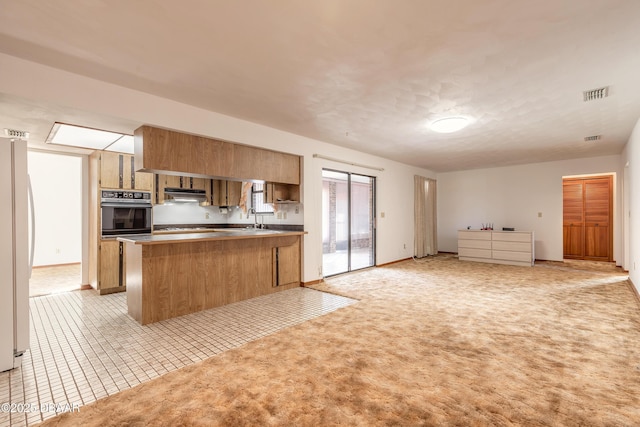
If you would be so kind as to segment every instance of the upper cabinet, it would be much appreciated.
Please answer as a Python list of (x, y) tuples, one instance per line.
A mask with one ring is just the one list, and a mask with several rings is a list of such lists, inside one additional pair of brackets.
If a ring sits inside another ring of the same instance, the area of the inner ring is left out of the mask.
[(160, 173), (172, 172), (181, 174), (231, 178), (235, 180), (263, 180), (269, 182), (300, 185), (300, 156), (253, 147), (147, 126), (142, 126), (135, 131), (135, 170)]
[(240, 203), (242, 187), (242, 182), (237, 181), (219, 180), (212, 180), (213, 191), (212, 204), (214, 206), (238, 206)]
[(300, 203), (300, 185), (274, 183), (267, 183), (265, 186), (265, 203)]
[(134, 156), (115, 152), (101, 151), (103, 152), (95, 152), (94, 155), (99, 156), (99, 163), (100, 167), (99, 178), (99, 185), (102, 188), (115, 189), (131, 189), (152, 191), (153, 174), (142, 172), (135, 172), (134, 160)]
[(168, 188), (171, 189), (200, 190), (204, 192), (207, 201), (211, 200), (211, 180), (204, 178), (186, 176), (159, 174), (151, 174), (155, 176), (156, 182), (156, 203), (162, 203), (167, 197), (164, 191)]

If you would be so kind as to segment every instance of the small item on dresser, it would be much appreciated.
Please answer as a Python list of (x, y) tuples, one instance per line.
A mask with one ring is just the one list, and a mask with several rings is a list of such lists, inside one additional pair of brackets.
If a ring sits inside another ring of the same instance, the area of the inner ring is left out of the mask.
[(504, 227), (503, 226), (502, 231), (515, 231), (515, 228), (513, 227)]

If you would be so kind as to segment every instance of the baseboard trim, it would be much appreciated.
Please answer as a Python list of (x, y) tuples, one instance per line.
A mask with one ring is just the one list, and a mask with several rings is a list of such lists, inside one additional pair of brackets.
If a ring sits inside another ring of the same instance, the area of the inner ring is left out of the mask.
[(376, 267), (384, 267), (395, 264), (410, 260), (413, 259), (409, 257), (409, 258), (402, 259), (386, 263), (376, 265)]
[(46, 268), (57, 267), (70, 266), (75, 265), (79, 265), (82, 263), (78, 262), (73, 262), (75, 263), (66, 263), (60, 264), (44, 265), (34, 266), (31, 268), (35, 269)]
[(324, 279), (320, 279), (316, 280), (307, 282), (301, 282), (301, 287), (306, 287), (318, 284), (322, 282), (323, 280)]

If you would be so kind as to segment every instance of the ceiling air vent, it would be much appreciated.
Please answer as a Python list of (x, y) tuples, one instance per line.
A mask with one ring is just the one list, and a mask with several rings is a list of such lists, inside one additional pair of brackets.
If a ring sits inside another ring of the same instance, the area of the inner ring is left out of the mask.
[(602, 139), (602, 135), (594, 135), (592, 136), (588, 136), (584, 138), (584, 141), (588, 142), (593, 141), (597, 141)]
[(584, 102), (606, 98), (608, 96), (609, 92), (609, 87), (607, 86), (599, 88), (595, 89), (589, 90), (583, 92), (583, 98)]
[(5, 128), (4, 131), (5, 131), (5, 135), (9, 137), (14, 138), (28, 139), (29, 135), (29, 132), (12, 129)]

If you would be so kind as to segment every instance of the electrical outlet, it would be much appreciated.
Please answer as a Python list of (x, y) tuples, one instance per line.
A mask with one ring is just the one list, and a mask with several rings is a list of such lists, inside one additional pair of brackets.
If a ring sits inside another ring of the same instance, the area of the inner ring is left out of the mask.
[(406, 244), (407, 243), (403, 244), (403, 249), (406, 249)]
[(542, 212), (538, 212), (538, 217), (541, 218), (542, 216)]
[(287, 219), (287, 212), (285, 211), (283, 212), (282, 213), (282, 219)]
[(385, 218), (385, 212), (381, 212), (380, 215), (381, 218)]
[(58, 248), (56, 248), (55, 252), (56, 254), (60, 254), (61, 252), (62, 251)]
[(295, 214), (299, 214), (299, 206), (296, 205), (295, 208)]
[(276, 217), (278, 219), (282, 219), (282, 212), (277, 212)]
[(210, 218), (210, 214), (211, 213), (207, 212), (205, 214), (205, 219), (209, 219)]
[(319, 266), (318, 269), (318, 275), (321, 276), (322, 276), (322, 266)]

